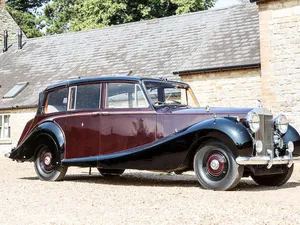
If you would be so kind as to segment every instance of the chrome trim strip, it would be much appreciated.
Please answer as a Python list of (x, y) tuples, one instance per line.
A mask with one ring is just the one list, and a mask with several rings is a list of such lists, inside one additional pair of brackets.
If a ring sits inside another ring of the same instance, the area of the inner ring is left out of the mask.
[(270, 165), (271, 161), (272, 163), (272, 165), (280, 165), (294, 163), (300, 163), (300, 156), (298, 157), (292, 157), (292, 158), (288, 156), (281, 157), (277, 157), (272, 159), (271, 158), (270, 156), (265, 156), (261, 157), (237, 157), (236, 160), (237, 164), (242, 165)]

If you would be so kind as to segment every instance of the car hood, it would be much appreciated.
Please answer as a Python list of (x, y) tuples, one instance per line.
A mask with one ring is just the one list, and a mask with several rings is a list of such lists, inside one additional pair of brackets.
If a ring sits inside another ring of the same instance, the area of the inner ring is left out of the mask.
[(206, 108), (202, 107), (200, 108), (169, 108), (169, 111), (173, 114), (213, 114), (225, 116), (234, 116), (245, 117), (249, 111), (250, 111), (254, 108), (240, 108), (214, 107), (210, 108), (209, 112), (207, 112)]

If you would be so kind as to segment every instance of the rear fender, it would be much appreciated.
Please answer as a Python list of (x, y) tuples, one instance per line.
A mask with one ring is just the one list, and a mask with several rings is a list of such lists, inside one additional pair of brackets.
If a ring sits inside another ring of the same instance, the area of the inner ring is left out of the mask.
[(45, 140), (50, 141), (54, 148), (54, 150), (57, 156), (57, 162), (60, 163), (64, 156), (65, 146), (65, 139), (64, 134), (62, 130), (59, 125), (54, 122), (45, 122), (40, 124), (34, 128), (25, 140), (11, 152), (10, 157), (11, 159), (23, 161), (35, 161), (36, 151), (37, 144)]

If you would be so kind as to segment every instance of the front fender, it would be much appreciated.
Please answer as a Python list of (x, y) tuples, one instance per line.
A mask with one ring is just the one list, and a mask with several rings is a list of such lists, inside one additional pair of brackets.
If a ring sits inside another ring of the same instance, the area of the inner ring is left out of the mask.
[(295, 128), (290, 125), (289, 126), (287, 132), (283, 137), (284, 144), (285, 143), (289, 143), (287, 142), (292, 141), (294, 144), (295, 149), (293, 153), (293, 155), (298, 156), (300, 156), (300, 136), (298, 132), (297, 132)]
[(40, 124), (34, 128), (24, 141), (18, 145), (15, 149), (13, 149), (9, 157), (10, 158), (14, 160), (29, 161), (33, 161), (36, 153), (36, 149), (34, 148), (36, 143), (43, 138), (45, 138), (53, 142), (55, 146), (55, 150), (57, 155), (59, 155), (58, 159), (59, 163), (64, 156), (65, 144), (65, 139), (64, 134), (60, 126), (54, 122), (47, 121)]
[(236, 119), (230, 118), (217, 118), (209, 120), (204, 121), (193, 125), (187, 129), (187, 132), (195, 134), (193, 141), (190, 145), (189, 149), (185, 158), (182, 164), (182, 168), (192, 167), (193, 159), (194, 155), (198, 150), (201, 145), (210, 140), (219, 140), (225, 143), (230, 149), (232, 153), (235, 157), (242, 156), (251, 156), (253, 152), (253, 140), (248, 131), (246, 127), (239, 123)]
[(236, 147), (238, 150), (242, 150), (246, 148), (252, 147), (252, 138), (249, 133), (246, 127), (241, 124), (238, 122), (230, 119), (224, 118), (217, 118), (215, 119), (207, 120), (194, 125), (189, 128), (190, 131), (193, 132), (193, 130), (198, 131), (198, 137), (201, 138), (204, 136), (209, 136), (209, 134), (213, 135), (213, 138), (217, 138), (221, 140), (225, 137), (228, 137)]

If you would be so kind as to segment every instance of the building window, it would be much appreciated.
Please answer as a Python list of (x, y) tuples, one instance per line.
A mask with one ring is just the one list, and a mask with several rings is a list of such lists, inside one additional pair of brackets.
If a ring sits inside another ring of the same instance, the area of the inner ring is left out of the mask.
[(2, 115), (4, 114), (0, 115), (0, 139), (7, 139), (11, 138), (11, 134), (10, 119), (10, 115)]
[(27, 82), (18, 82), (20, 83), (16, 83), (18, 84), (14, 86), (10, 91), (5, 94), (3, 98), (13, 98), (17, 96), (20, 92), (24, 90), (29, 83)]

